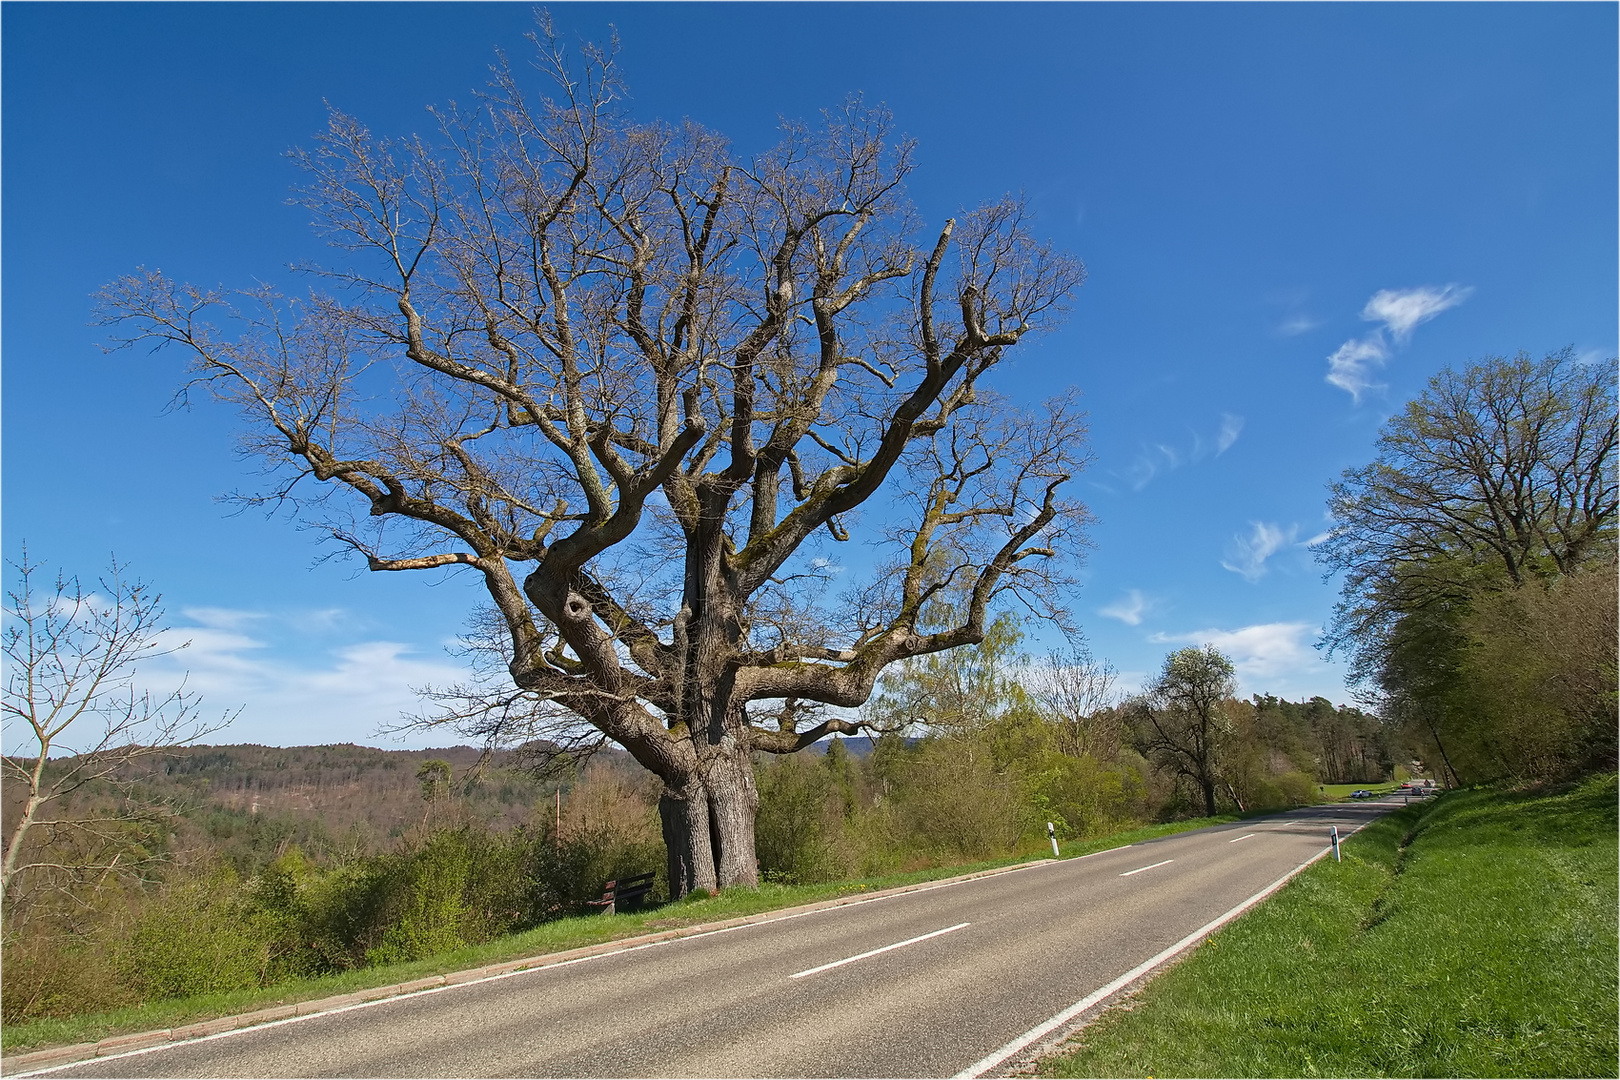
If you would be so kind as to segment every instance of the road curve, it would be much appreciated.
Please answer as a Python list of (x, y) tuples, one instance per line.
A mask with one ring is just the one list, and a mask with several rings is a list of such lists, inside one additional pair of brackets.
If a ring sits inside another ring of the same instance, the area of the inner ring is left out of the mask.
[(1331, 825), (1344, 835), (1400, 804), (1383, 801), (1314, 808), (1185, 833), (1096, 854), (784, 917), (185, 1042), (43, 1070), (39, 1074), (92, 1077), (642, 1077), (948, 1077), (982, 1066), (1046, 1023), (1251, 898), (1325, 850)]

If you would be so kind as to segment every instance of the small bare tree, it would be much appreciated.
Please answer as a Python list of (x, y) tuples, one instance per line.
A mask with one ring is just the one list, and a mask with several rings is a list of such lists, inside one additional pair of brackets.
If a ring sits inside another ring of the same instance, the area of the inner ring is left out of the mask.
[(1111, 760), (1119, 751), (1125, 722), (1124, 714), (1117, 707), (1117, 672), (1108, 661), (1098, 659), (1082, 644), (1067, 654), (1050, 653), (1031, 673), (1035, 697), (1057, 730), (1059, 745), (1064, 753), (1076, 756), (1091, 755), (1102, 760)]
[[(993, 602), (1015, 595), (1044, 613), (1058, 610), (1056, 567), (1083, 516), (1059, 491), (1085, 458), (1081, 417), (1067, 398), (1030, 414), (993, 399), (982, 384), (1025, 336), (1050, 323), (1083, 276), (1083, 266), (1032, 237), (1021, 202), (1003, 199), (948, 222), (921, 248), (903, 186), (913, 149), (891, 138), (889, 115), (853, 100), (816, 128), (788, 123), (778, 147), (745, 161), (701, 127), (631, 121), (611, 53), (591, 48), (573, 71), (544, 21), (535, 41), (557, 96), (532, 101), (504, 60), (475, 110), (444, 109), (434, 139), (382, 140), (337, 111), (315, 149), (294, 155), (310, 176), (303, 200), (347, 263), (321, 274), (337, 288), (293, 303), (263, 291), (241, 300), (143, 272), (108, 287), (104, 311), (123, 339), (173, 343), (190, 353), (197, 386), (241, 407), (248, 444), (281, 478), (257, 499), (294, 505), (379, 572), (465, 567), (481, 576), (494, 612), (475, 644), (500, 660), (501, 676), (442, 698), (446, 717), (517, 739), (580, 722), (622, 746), (664, 782), (661, 806), (674, 893), (755, 881), (753, 752), (789, 753), (861, 725), (815, 706), (858, 707), (888, 664), (981, 641)], [(839, 564), (826, 552), (862, 525), (881, 559), (865, 585), (828, 597)], [(918, 616), (935, 595), (966, 595), (957, 624), (920, 629)]]
[[(181, 687), (159, 698), (136, 686), (136, 666), (184, 647), (164, 643), (161, 597), (113, 561), (96, 590), (86, 591), (77, 577), (58, 574), (50, 585), (41, 585), (42, 568), (24, 550), (19, 561), (10, 564), (16, 580), (7, 594), (3, 646), (6, 668), (3, 720), (7, 753), (0, 760), (5, 789), (3, 892), (10, 926), (19, 926), (32, 899), (50, 891), (76, 898), (116, 876), (142, 873), (152, 865), (153, 853), (131, 842), (131, 833), (161, 817), (161, 807), (131, 797), (145, 761), (225, 726), (201, 722), (198, 696)], [(105, 789), (102, 800), (70, 800), (69, 796), (92, 794), (97, 784)]]

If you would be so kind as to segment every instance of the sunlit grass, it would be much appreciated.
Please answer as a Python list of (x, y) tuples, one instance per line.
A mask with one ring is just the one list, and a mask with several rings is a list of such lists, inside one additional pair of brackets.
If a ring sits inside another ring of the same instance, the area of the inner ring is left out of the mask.
[(1343, 863), (1317, 863), (1267, 904), (1226, 929), (1130, 1002), (1081, 1032), (1079, 1049), (1043, 1062), (1042, 1076), (1617, 1076), (1617, 782), (1612, 774), (1558, 794), (1470, 790), (1395, 811), (1346, 842)]

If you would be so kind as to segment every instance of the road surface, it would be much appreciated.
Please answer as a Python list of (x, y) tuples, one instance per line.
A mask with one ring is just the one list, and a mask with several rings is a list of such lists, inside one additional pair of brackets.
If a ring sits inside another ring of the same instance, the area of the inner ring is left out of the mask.
[(97, 1077), (478, 1077), (944, 1077), (995, 1068), (1020, 1040), (1246, 901), (1326, 848), (1330, 825), (1345, 834), (1399, 804), (1398, 800), (1320, 807), (1177, 835), (1093, 855), (782, 918), (191, 1041), (45, 1070), (50, 1075)]

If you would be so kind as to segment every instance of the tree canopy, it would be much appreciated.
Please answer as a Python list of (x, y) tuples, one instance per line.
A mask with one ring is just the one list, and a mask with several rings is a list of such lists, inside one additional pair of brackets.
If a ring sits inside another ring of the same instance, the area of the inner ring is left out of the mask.
[[(1343, 592), (1326, 644), (1351, 655), (1353, 675), (1377, 693), (1388, 716), (1406, 721), (1454, 775), (1481, 778), (1508, 773), (1553, 774), (1586, 762), (1598, 728), (1613, 728), (1613, 701), (1602, 707), (1603, 691), (1588, 692), (1573, 718), (1527, 726), (1521, 722), (1526, 703), (1546, 696), (1524, 684), (1514, 696), (1481, 694), (1507, 663), (1560, 666), (1555, 653), (1592, 671), (1544, 675), (1568, 685), (1606, 682), (1612, 689), (1614, 637), (1587, 594), (1613, 577), (1616, 548), (1616, 417), (1613, 363), (1580, 365), (1568, 348), (1541, 359), (1492, 357), (1435, 375), (1424, 392), (1385, 424), (1373, 463), (1348, 470), (1332, 490), (1329, 506), (1336, 523), (1317, 556), (1332, 571), (1344, 572)], [(1592, 650), (1523, 638), (1527, 620), (1551, 603), (1573, 605), (1567, 614), (1603, 647)], [(1504, 634), (1519, 635), (1517, 647), (1505, 648)]]
[[(316, 145), (293, 155), (308, 179), (299, 196), (342, 261), (311, 270), (319, 287), (301, 297), (200, 289), (146, 270), (107, 287), (103, 311), (119, 340), (177, 344), (191, 356), (194, 389), (240, 408), (246, 446), (277, 478), (249, 502), (290, 506), (380, 572), (465, 568), (481, 576), (491, 607), (473, 639), (493, 678), (439, 691), (442, 719), (510, 744), (583, 721), (663, 778), (672, 881), (679, 891), (754, 880), (751, 751), (790, 752), (859, 723), (818, 710), (864, 703), (887, 664), (980, 641), (997, 596), (1057, 614), (1060, 556), (1072, 549), (1086, 514), (1061, 488), (1085, 460), (1083, 420), (1069, 397), (1028, 412), (993, 397), (986, 379), (1027, 336), (1052, 323), (1085, 275), (1081, 262), (1038, 241), (1020, 200), (987, 202), (925, 235), (904, 192), (913, 152), (884, 110), (853, 99), (812, 125), (786, 123), (776, 147), (746, 158), (700, 125), (633, 121), (611, 51), (589, 48), (574, 66), (543, 23), (534, 40), (555, 92), (535, 97), (503, 60), (474, 106), (440, 109), (433, 136), (383, 139), (337, 110)], [(864, 525), (880, 556), (874, 574), (830, 596), (837, 562), (824, 551)], [(961, 595), (959, 620), (924, 629), (920, 613), (941, 593)], [(864, 521), (856, 513), (882, 489), (887, 503)]]

